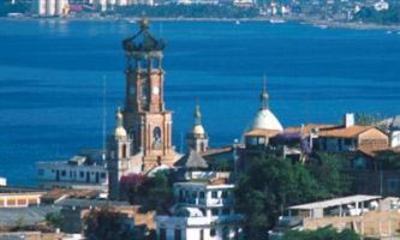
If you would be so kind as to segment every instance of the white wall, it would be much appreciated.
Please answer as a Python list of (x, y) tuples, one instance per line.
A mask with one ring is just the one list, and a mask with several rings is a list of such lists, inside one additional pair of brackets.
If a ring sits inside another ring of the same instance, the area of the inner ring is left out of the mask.
[(400, 146), (400, 130), (396, 130), (398, 131), (392, 131), (390, 134), (390, 141), (391, 147), (396, 147)]

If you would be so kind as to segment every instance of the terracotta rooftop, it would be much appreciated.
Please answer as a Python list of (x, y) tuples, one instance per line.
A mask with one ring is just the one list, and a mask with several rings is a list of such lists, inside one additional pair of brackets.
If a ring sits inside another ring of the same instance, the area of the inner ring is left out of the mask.
[(57, 188), (48, 192), (42, 196), (42, 200), (49, 202), (55, 202), (61, 199), (68, 198), (89, 198), (89, 199), (97, 197), (99, 193), (98, 191), (92, 190), (84, 190), (64, 189), (57, 189)]
[(346, 128), (346, 127), (342, 125), (320, 124), (308, 124), (302, 127), (290, 127), (286, 129), (285, 128), (285, 132), (290, 133), (301, 133), (306, 136), (311, 134), (310, 133), (314, 130), (312, 129), (318, 129), (318, 135), (324, 137), (331, 137), (350, 138), (354, 138), (358, 136), (360, 134), (372, 128), (374, 128), (374, 126), (363, 126), (357, 125), (351, 126)]
[(250, 131), (246, 133), (245, 132), (245, 136), (264, 136), (270, 138), (275, 136), (282, 132), (278, 130), (262, 129), (255, 129)]
[(372, 126), (363, 126), (355, 125), (353, 126), (347, 127), (347, 128), (343, 126), (335, 127), (333, 128), (320, 130), (319, 135), (319, 136), (326, 137), (331, 137), (350, 138), (354, 138), (361, 134), (362, 133), (370, 129), (375, 128)]

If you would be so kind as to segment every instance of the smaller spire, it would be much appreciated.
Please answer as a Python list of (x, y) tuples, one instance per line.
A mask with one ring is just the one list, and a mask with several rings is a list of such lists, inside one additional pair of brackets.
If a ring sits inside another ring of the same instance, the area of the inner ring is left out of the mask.
[(193, 128), (191, 133), (197, 136), (205, 136), (205, 131), (203, 126), (202, 125), (202, 115), (200, 110), (200, 106), (198, 102), (198, 100), (196, 100), (196, 105), (194, 113), (194, 123)]
[(125, 128), (123, 126), (123, 115), (120, 107), (118, 107), (118, 109), (116, 113), (116, 124), (115, 133), (114, 133), (116, 138), (123, 138), (127, 136), (127, 134)]
[(123, 115), (120, 107), (118, 107), (116, 115), (116, 123), (117, 127), (123, 127)]
[(195, 121), (195, 125), (202, 125), (201, 119), (202, 117), (200, 107), (198, 100), (197, 98), (196, 103), (194, 115)]
[(267, 79), (266, 81), (266, 76), (264, 73), (263, 82), (264, 82), (263, 85), (263, 89), (261, 95), (260, 93), (261, 107), (263, 109), (268, 109), (269, 107), (269, 96), (267, 92), (266, 85)]

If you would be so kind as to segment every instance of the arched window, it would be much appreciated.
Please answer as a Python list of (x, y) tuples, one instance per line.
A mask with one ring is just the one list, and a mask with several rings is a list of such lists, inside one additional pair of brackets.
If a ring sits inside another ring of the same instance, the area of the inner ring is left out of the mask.
[(153, 144), (152, 142), (153, 149), (161, 149), (162, 143), (162, 139), (161, 128), (159, 127), (155, 127), (153, 130)]
[(206, 151), (204, 142), (201, 142), (200, 147), (202, 152), (203, 150), (203, 152)]
[(126, 158), (127, 154), (127, 146), (124, 144), (122, 147), (122, 154), (121, 152), (122, 158)]

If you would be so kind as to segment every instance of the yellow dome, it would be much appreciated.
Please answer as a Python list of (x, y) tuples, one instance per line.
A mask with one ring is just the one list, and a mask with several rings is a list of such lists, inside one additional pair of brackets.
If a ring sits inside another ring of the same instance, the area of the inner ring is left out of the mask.
[(116, 138), (124, 138), (128, 135), (127, 134), (126, 130), (122, 127), (118, 127), (115, 129), (115, 133), (114, 134)]

